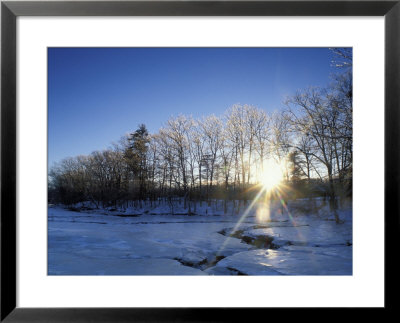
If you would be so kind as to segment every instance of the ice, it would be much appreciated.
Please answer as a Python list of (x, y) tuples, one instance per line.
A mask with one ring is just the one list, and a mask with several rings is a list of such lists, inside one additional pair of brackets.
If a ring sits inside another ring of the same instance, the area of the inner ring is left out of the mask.
[[(244, 274), (251, 275), (351, 275), (352, 271), (351, 264), (351, 258), (344, 257), (340, 257), (336, 254), (332, 254), (316, 251), (311, 248), (304, 248), (301, 250), (297, 249), (287, 250), (261, 250), (261, 249), (244, 252), (240, 252), (222, 260), (217, 265), (217, 267), (233, 268)], [(351, 248), (347, 247), (351, 254)]]
[(267, 236), (273, 238), (273, 243), (278, 246), (282, 246), (287, 244), (300, 245), (320, 246), (323, 245), (336, 245), (347, 244), (351, 239), (351, 227), (346, 231), (342, 230), (341, 234), (338, 234), (338, 226), (336, 223), (329, 221), (318, 221), (320, 222), (313, 221), (311, 224), (305, 225), (283, 227), (263, 228), (244, 231), (244, 235), (256, 238), (262, 236)]
[[(230, 211), (224, 216), (221, 206), (203, 204), (202, 208), (197, 204), (196, 215), (189, 216), (183, 207), (176, 207), (174, 214), (170, 214), (168, 206), (159, 206), (113, 210), (102, 209), (98, 210), (85, 209), (80, 212), (71, 211), (58, 206), (50, 206), (48, 210), (48, 275), (300, 275), (352, 275), (352, 216), (351, 207), (340, 211), (340, 217), (344, 220), (344, 224), (337, 224), (332, 220), (332, 216), (326, 209), (320, 208), (320, 212), (307, 214), (297, 211), (294, 203), (289, 208), (290, 212), (282, 213), (278, 206), (271, 207), (270, 218), (266, 220), (257, 218), (256, 206), (249, 210), (242, 209), (238, 214)], [(266, 239), (271, 244), (259, 245), (252, 242), (258, 239)], [(308, 203), (308, 200), (296, 201), (297, 204)]]
[(58, 275), (207, 275), (203, 271), (186, 266), (181, 265), (178, 261), (169, 259), (145, 258), (140, 259), (130, 258), (121, 258), (116, 261), (110, 261), (106, 258), (99, 258), (81, 257), (68, 253), (66, 254), (49, 254), (49, 257), (54, 264), (49, 274)]

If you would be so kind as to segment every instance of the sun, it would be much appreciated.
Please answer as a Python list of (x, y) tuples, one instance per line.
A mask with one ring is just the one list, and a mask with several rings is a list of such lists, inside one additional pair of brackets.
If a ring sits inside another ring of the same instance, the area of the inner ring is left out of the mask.
[(278, 163), (273, 160), (268, 160), (268, 161), (264, 163), (264, 169), (262, 173), (260, 174), (259, 181), (266, 189), (270, 189), (279, 185), (283, 180), (284, 176), (283, 173), (284, 175), (283, 169), (284, 171), (283, 165), (282, 165)]

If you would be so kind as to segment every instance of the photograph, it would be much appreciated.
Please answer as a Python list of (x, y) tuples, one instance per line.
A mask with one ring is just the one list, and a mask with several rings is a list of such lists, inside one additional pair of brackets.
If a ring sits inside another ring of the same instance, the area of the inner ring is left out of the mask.
[(349, 47), (47, 47), (47, 120), (48, 126), (47, 185), (47, 274), (51, 276), (108, 275), (139, 276), (143, 275), (168, 276), (206, 275), (225, 276), (353, 276), (353, 49)]

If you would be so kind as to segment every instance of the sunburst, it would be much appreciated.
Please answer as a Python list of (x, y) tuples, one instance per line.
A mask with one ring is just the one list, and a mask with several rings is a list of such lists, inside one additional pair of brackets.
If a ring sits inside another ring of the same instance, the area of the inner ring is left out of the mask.
[(260, 184), (267, 190), (269, 190), (281, 184), (284, 178), (284, 167), (283, 163), (278, 163), (271, 159), (264, 163), (263, 172), (260, 174), (259, 179)]

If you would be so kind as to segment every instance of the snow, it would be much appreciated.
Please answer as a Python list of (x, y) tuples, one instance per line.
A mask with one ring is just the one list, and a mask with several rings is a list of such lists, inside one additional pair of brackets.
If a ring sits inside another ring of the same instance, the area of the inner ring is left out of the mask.
[[(58, 206), (48, 206), (48, 275), (55, 275), (308, 275), (352, 275), (352, 217), (351, 204), (343, 208), (339, 214), (344, 223), (336, 225), (331, 214), (321, 199), (313, 202), (319, 205), (318, 212), (304, 213), (305, 206), (310, 200), (289, 201), (288, 210), (283, 211), (277, 203), (271, 207), (268, 218), (260, 218), (258, 210), (266, 205), (256, 204), (249, 209), (242, 208), (238, 214), (232, 211), (232, 205), (224, 216), (222, 204), (197, 205), (196, 215), (180, 215), (172, 214), (169, 205), (144, 205), (140, 208), (129, 207), (125, 210), (87, 209), (77, 213)], [(187, 214), (187, 210), (180, 206), (174, 208), (174, 213)]]
[(260, 249), (237, 253), (220, 261), (216, 267), (234, 268), (239, 271), (251, 275), (349, 275), (352, 271), (351, 261), (352, 247), (322, 248), (302, 247), (300, 248), (287, 248), (276, 250), (266, 250)]

